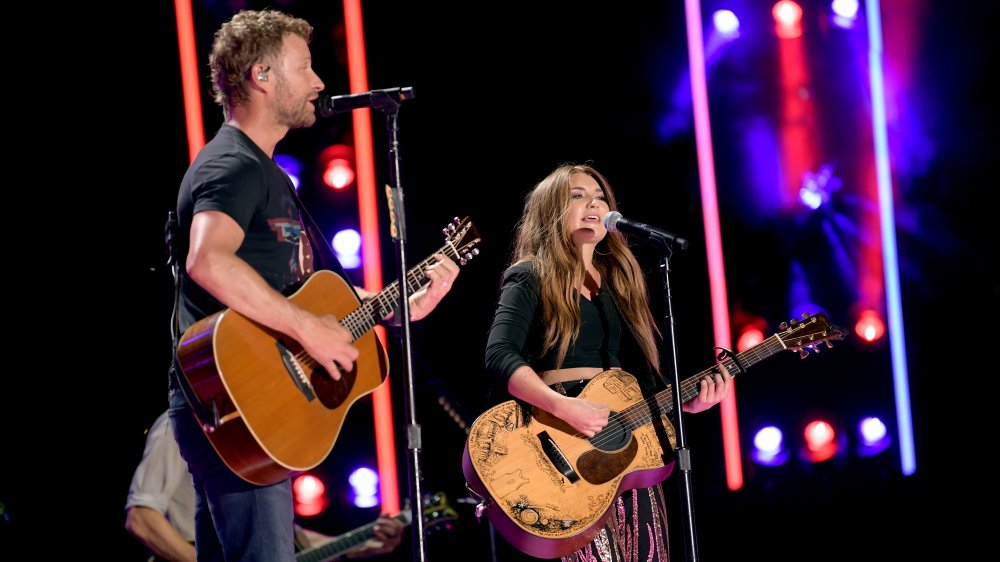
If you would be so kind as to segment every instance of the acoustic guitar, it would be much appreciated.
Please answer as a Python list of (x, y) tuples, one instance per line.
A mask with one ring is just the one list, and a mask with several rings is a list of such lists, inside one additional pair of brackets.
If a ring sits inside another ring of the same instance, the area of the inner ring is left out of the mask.
[[(356, 401), (375, 390), (385, 380), (388, 371), (386, 354), (373, 328), (382, 319), (397, 311), (401, 289), (397, 280), (365, 302), (360, 302), (346, 280), (331, 271), (321, 270), (314, 273), (288, 300), (316, 314), (334, 314), (349, 332), (360, 354), (350, 372), (341, 370), (339, 380), (334, 380), (324, 367), (317, 365), (294, 339), (262, 325), (229, 308), (194, 323), (181, 337), (177, 356), (183, 374), (199, 404), (194, 409), (204, 433), (227, 466), (245, 480), (262, 486), (276, 483), (297, 472), (313, 469), (328, 456), (341, 430), (345, 416)], [(463, 266), (480, 252), (477, 246), (481, 241), (471, 220), (456, 219), (443, 230), (447, 241), (435, 254), (444, 254)], [(437, 261), (433, 254), (408, 271), (405, 277), (410, 295), (429, 283), (425, 271)]]
[[(669, 417), (673, 410), (672, 385), (650, 397), (644, 397), (634, 376), (618, 368), (600, 373), (588, 382), (578, 397), (609, 404), (612, 411), (607, 426), (589, 440), (564, 421), (539, 408), (532, 408), (529, 422), (524, 425), (521, 407), (513, 399), (488, 409), (473, 422), (463, 454), (463, 471), (469, 488), (483, 499), (476, 511), (480, 517), (484, 511), (499, 533), (515, 548), (538, 558), (557, 558), (575, 551), (592, 541), (607, 520), (614, 500), (625, 490), (647, 487), (663, 481), (671, 474), (674, 464), (673, 449), (676, 445), (674, 429)], [(798, 350), (803, 356), (834, 339), (843, 339), (846, 333), (829, 322), (823, 313), (782, 325), (783, 331), (744, 351), (721, 360), (733, 376), (782, 350)], [(681, 382), (682, 403), (698, 395), (699, 381), (713, 373), (711, 367)]]

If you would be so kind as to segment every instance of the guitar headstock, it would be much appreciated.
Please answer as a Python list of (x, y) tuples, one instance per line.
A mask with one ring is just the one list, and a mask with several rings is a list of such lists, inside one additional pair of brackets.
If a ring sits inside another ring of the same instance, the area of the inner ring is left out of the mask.
[(452, 527), (451, 522), (458, 519), (458, 514), (448, 503), (446, 495), (442, 492), (438, 492), (434, 494), (425, 494), (423, 501), (423, 512), (425, 524), (425, 530), (429, 533), (441, 529), (449, 529)]
[(798, 350), (802, 358), (806, 357), (810, 351), (819, 353), (823, 344), (832, 349), (832, 340), (841, 340), (846, 337), (847, 331), (830, 323), (824, 313), (820, 312), (814, 315), (804, 314), (802, 320), (793, 319), (788, 322), (782, 322), (780, 326), (781, 332), (775, 334), (787, 350)]
[(482, 242), (478, 232), (468, 216), (460, 220), (457, 216), (442, 232), (446, 238), (445, 253), (460, 264), (464, 265), (479, 253), (478, 245)]
[[(459, 518), (458, 513), (448, 504), (446, 495), (442, 492), (431, 494), (423, 494), (422, 510), (425, 527), (425, 532), (429, 533), (442, 528), (451, 529), (451, 522)], [(395, 517), (405, 525), (409, 525), (412, 521), (409, 498), (406, 498), (401, 513)]]

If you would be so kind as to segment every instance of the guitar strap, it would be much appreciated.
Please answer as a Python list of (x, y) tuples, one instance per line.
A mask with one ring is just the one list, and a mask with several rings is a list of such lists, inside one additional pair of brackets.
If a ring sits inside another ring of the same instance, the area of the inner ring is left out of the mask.
[(171, 381), (175, 381), (201, 424), (211, 419), (214, 424), (216, 421), (209, 410), (198, 398), (185, 377), (181, 375), (177, 356), (177, 352), (181, 337), (179, 313), (180, 301), (180, 261), (174, 243), (177, 236), (178, 224), (177, 216), (175, 211), (169, 211), (165, 227), (165, 243), (168, 254), (167, 264), (170, 266), (174, 282), (174, 302), (171, 314), (170, 328), (173, 348), (172, 361), (168, 371), (168, 389), (172, 386)]
[(341, 264), (330, 247), (317, 224), (308, 212), (298, 196), (294, 186), (289, 179), (287, 184), (292, 197), (295, 202), (302, 221), (303, 232), (312, 249), (312, 254), (317, 265), (316, 269), (324, 269), (332, 271), (348, 282), (352, 292), (359, 301), (361, 300), (354, 289), (354, 284), (350, 280)]

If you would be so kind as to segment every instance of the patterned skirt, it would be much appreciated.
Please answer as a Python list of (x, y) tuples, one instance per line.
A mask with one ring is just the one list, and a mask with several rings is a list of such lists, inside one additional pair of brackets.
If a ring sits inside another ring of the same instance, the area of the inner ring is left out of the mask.
[(561, 562), (669, 562), (668, 532), (665, 500), (661, 485), (656, 485), (652, 487), (626, 491), (613, 502), (610, 515), (606, 524), (599, 532), (593, 541), (578, 551), (562, 557)]

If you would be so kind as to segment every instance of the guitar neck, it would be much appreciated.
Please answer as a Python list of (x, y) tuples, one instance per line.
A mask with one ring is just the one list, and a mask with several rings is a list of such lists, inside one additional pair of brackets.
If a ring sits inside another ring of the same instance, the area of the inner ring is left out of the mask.
[[(296, 562), (323, 562), (339, 556), (373, 537), (376, 523), (372, 522), (339, 536), (324, 544), (304, 550), (296, 554)], [(404, 512), (394, 518), (405, 525), (409, 524), (409, 519)]]
[[(748, 368), (781, 351), (785, 350), (786, 346), (779, 337), (775, 334), (758, 344), (736, 354), (735, 358), (727, 357), (721, 362), (729, 371), (734, 376), (744, 368)], [(650, 422), (654, 417), (649, 404), (648, 400), (634, 405), (621, 412), (621, 418), (634, 427), (638, 427)], [(681, 382), (681, 403), (686, 402), (697, 395), (699, 391), (699, 384), (702, 379), (713, 374), (715, 367), (711, 367)], [(674, 410), (672, 385), (668, 385), (665, 389), (655, 394), (655, 402), (660, 412), (670, 414)]]
[[(380, 292), (366, 301), (353, 312), (344, 317), (341, 324), (351, 332), (353, 340), (357, 340), (364, 335), (382, 319), (396, 312), (399, 307), (400, 289), (398, 279), (387, 286)], [(407, 282), (408, 294), (413, 294), (429, 283), (425, 273), (428, 267), (438, 261), (431, 255), (409, 270), (405, 277)], [(459, 259), (458, 254), (451, 245), (445, 245), (434, 254), (441, 253), (453, 259)]]

